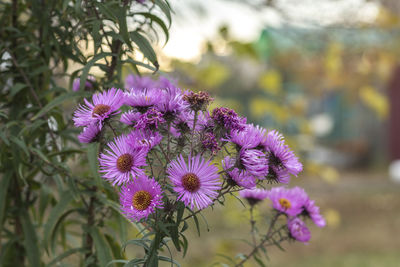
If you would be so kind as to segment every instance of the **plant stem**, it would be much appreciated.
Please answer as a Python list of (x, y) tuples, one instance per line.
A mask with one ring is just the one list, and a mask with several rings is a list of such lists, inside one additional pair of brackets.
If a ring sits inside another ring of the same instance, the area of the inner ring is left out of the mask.
[[(243, 266), (244, 263), (248, 260), (262, 247), (264, 247), (276, 244), (277, 242), (279, 243), (289, 238), (287, 237), (282, 237), (279, 241), (275, 241), (275, 239), (273, 243), (268, 243), (272, 237), (277, 231), (273, 231), (275, 225), (277, 221), (277, 220), (282, 213), (278, 212), (273, 218), (270, 225), (266, 235), (265, 236), (260, 242), (257, 246), (255, 246), (251, 252), (241, 261), (237, 264), (236, 263), (235, 267)], [(279, 231), (281, 229), (280, 227)]]
[[(87, 225), (87, 231), (85, 241), (85, 245), (88, 251), (85, 255), (85, 260), (87, 260), (92, 254), (93, 240), (89, 232), (89, 228), (94, 226), (95, 222), (94, 207), (95, 198), (93, 195), (90, 199), (88, 210)], [(93, 186), (92, 191), (96, 191), (96, 187), (94, 187)]]
[(251, 205), (250, 210), (250, 216), (251, 232), (253, 242), (253, 246), (256, 246), (255, 228), (255, 226), (256, 221), (254, 219), (253, 208), (254, 210), (254, 205)]

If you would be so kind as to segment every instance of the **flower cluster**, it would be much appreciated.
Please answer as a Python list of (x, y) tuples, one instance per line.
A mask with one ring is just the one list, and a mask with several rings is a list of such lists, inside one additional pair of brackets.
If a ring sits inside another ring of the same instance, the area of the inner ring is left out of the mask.
[(272, 202), (272, 207), (280, 214), (286, 215), (287, 221), (287, 228), (291, 238), (301, 242), (307, 242), (311, 239), (311, 234), (304, 222), (304, 219), (310, 219), (319, 227), (324, 227), (326, 223), (319, 211), (319, 207), (315, 206), (315, 201), (309, 199), (308, 194), (301, 188), (297, 187), (291, 188), (279, 187), (275, 187), (270, 190), (258, 189), (246, 189), (239, 192), (240, 196), (248, 201), (250, 205), (254, 205), (267, 198)]
[[(123, 213), (133, 221), (147, 220), (162, 213), (162, 218), (170, 220), (180, 202), (193, 213), (195, 209), (201, 210), (212, 205), (226, 194), (236, 191), (253, 206), (267, 198), (271, 201), (274, 209), (287, 216), (287, 228), (292, 238), (304, 242), (309, 241), (310, 233), (302, 220), (309, 217), (320, 227), (324, 226), (325, 222), (314, 202), (310, 200), (304, 190), (297, 187), (290, 189), (283, 187), (274, 187), (269, 190), (256, 188), (264, 183), (264, 187), (274, 183), (288, 184), (292, 175), (297, 176), (302, 170), (302, 165), (289, 147), (280, 133), (275, 130), (268, 131), (259, 126), (249, 124), (233, 110), (225, 107), (220, 107), (210, 111), (206, 108), (212, 100), (208, 93), (184, 91), (166, 79), (161, 77), (158, 81), (130, 75), (126, 80), (126, 89), (111, 89), (94, 94), (91, 100), (84, 99), (85, 104), (78, 107), (73, 118), (75, 126), (84, 127), (78, 138), (82, 143), (103, 142), (107, 139), (106, 129), (113, 135), (99, 155), (100, 174), (114, 186), (120, 187), (120, 203)], [(224, 160), (217, 162), (215, 157), (220, 154)]]

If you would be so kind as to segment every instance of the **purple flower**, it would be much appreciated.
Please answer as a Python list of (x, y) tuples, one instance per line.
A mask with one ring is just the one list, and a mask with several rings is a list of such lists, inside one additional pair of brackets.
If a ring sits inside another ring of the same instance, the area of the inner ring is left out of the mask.
[(186, 110), (188, 106), (186, 102), (183, 101), (183, 95), (180, 89), (179, 89), (175, 87), (171, 87), (162, 91), (161, 97), (161, 101), (158, 103), (157, 107), (160, 111), (164, 113), (164, 116), (167, 121), (172, 121), (182, 112)]
[(103, 92), (93, 95), (92, 100), (93, 104), (88, 101), (84, 99), (86, 105), (80, 105), (78, 109), (74, 113), (74, 118), (73, 118), (75, 126), (87, 126), (91, 124), (96, 123), (102, 122), (109, 117), (118, 113), (118, 109), (122, 106), (123, 102), (123, 91), (113, 88)]
[(247, 171), (245, 170), (239, 170), (238, 168), (234, 167), (235, 163), (235, 159), (228, 156), (227, 157), (226, 156), (222, 162), (222, 164), (223, 168), (228, 175), (228, 176), (234, 183), (235, 184), (242, 187), (250, 189), (255, 187), (256, 185), (256, 178)]
[(250, 149), (255, 148), (263, 148), (262, 145), (266, 138), (266, 130), (257, 125), (257, 126), (250, 124), (251, 125), (246, 125), (245, 129), (243, 131), (237, 130), (231, 132), (229, 141), (235, 144), (240, 148)]
[[(93, 87), (93, 83), (95, 82), (95, 78), (93, 76), (89, 75), (85, 83), (85, 89), (92, 89)], [(73, 80), (72, 90), (76, 92), (77, 91), (79, 91), (80, 87), (80, 78), (77, 78)]]
[(268, 194), (268, 191), (263, 189), (255, 188), (251, 189), (246, 189), (239, 191), (239, 195), (243, 198), (247, 200), (250, 205), (252, 206), (267, 198)]
[(219, 181), (218, 168), (210, 163), (210, 161), (206, 161), (198, 155), (194, 157), (189, 156), (187, 164), (181, 154), (177, 159), (171, 162), (167, 172), (170, 179), (174, 187), (174, 191), (178, 193), (178, 199), (184, 202), (186, 206), (190, 206), (191, 210), (195, 207), (200, 210), (205, 208), (214, 202), (213, 201), (218, 195), (217, 191), (221, 189), (221, 182)]
[(234, 110), (228, 108), (222, 107), (218, 108), (215, 108), (212, 112), (211, 117), (214, 121), (216, 123), (220, 126), (230, 131), (234, 131), (238, 130), (239, 131), (244, 130), (246, 121), (246, 119), (244, 118), (239, 117)]
[(279, 183), (288, 184), (290, 180), (290, 175), (286, 169), (284, 169), (274, 166), (269, 166), (268, 173), (268, 174), (266, 177), (267, 181), (272, 183), (273, 182)]
[(313, 200), (307, 199), (303, 207), (303, 210), (302, 215), (309, 218), (319, 227), (324, 227), (326, 224), (326, 222), (322, 215), (320, 214), (319, 207), (315, 205), (315, 201)]
[(298, 241), (305, 243), (309, 241), (311, 237), (311, 234), (309, 230), (305, 224), (300, 218), (296, 217), (288, 220), (288, 224), (287, 224), (289, 231), (290, 237)]
[(136, 126), (137, 123), (140, 119), (142, 114), (140, 112), (132, 111), (134, 110), (129, 110), (121, 115), (120, 122), (121, 122), (128, 125), (132, 126)]
[(130, 219), (135, 222), (139, 221), (142, 219), (147, 219), (149, 215), (155, 213), (156, 209), (163, 209), (162, 194), (162, 190), (159, 184), (155, 180), (154, 178), (150, 179), (144, 175), (139, 175), (134, 181), (130, 181), (121, 187), (120, 198), (120, 206), (123, 213)]
[(240, 152), (240, 160), (243, 165), (248, 172), (253, 175), (259, 178), (259, 179), (263, 179), (268, 173), (268, 160), (263, 152), (255, 149), (242, 149)]
[(161, 76), (159, 79), (157, 86), (157, 88), (159, 88), (163, 89), (176, 87), (176, 83), (177, 84), (175, 80), (170, 80), (165, 77)]
[(165, 119), (163, 118), (163, 114), (157, 110), (153, 108), (151, 108), (143, 114), (142, 114), (137, 122), (136, 127), (139, 129), (147, 129), (154, 130), (158, 128), (159, 124), (165, 123)]
[(303, 189), (299, 188), (300, 187), (295, 187), (291, 189), (287, 189), (283, 187), (275, 187), (270, 190), (268, 197), (272, 202), (273, 208), (290, 216), (296, 216), (302, 212), (303, 208), (302, 208), (305, 203), (307, 196)]
[(141, 91), (135, 90), (131, 90), (130, 92), (126, 93), (125, 94), (125, 104), (130, 106), (135, 107), (141, 112), (145, 112), (148, 108), (157, 104), (160, 102), (161, 94), (161, 90), (157, 89), (145, 89)]
[(132, 89), (134, 91), (140, 91), (146, 89), (155, 88), (157, 83), (150, 78), (148, 77), (142, 77), (131, 74), (125, 78), (125, 88), (130, 89)]
[(151, 131), (149, 130), (134, 130), (129, 134), (128, 135), (128, 144), (134, 148), (137, 147), (144, 147), (148, 149), (149, 150), (160, 143), (162, 139), (162, 135), (160, 133)]
[(108, 180), (114, 185), (120, 185), (129, 181), (130, 177), (134, 178), (144, 173), (144, 170), (140, 168), (146, 165), (147, 148), (133, 147), (129, 145), (129, 138), (126, 136), (119, 136), (114, 139), (114, 141), (109, 143), (106, 152), (101, 154), (99, 159), (100, 165), (100, 172), (103, 173), (103, 177)]
[(283, 136), (274, 130), (269, 132), (268, 133), (264, 145), (269, 154), (269, 161), (270, 165), (281, 168), (285, 168), (289, 173), (297, 176), (302, 170), (302, 164), (298, 160), (298, 159), (294, 154), (289, 148), (288, 146), (284, 144)]
[[(194, 121), (194, 117), (195, 115), (193, 111), (182, 111), (176, 118), (174, 122), (174, 126), (176, 134), (173, 134), (177, 137), (178, 137), (182, 134), (189, 133), (187, 132), (193, 131)], [(203, 130), (206, 123), (207, 123), (205, 118), (203, 112), (199, 111), (197, 114), (196, 122), (194, 131), (201, 131)]]
[(213, 101), (213, 100), (207, 92), (200, 91), (200, 92), (195, 93), (191, 91), (190, 92), (186, 92), (183, 98), (188, 104), (192, 110), (197, 112), (198, 111), (202, 110), (206, 110), (206, 108), (211, 101)]
[(204, 149), (209, 150), (213, 153), (211, 154), (217, 154), (217, 152), (221, 149), (218, 143), (214, 134), (212, 133), (207, 132), (202, 135), (201, 142)]
[(94, 123), (84, 128), (82, 132), (78, 135), (78, 138), (81, 143), (89, 143), (96, 142), (98, 141), (98, 137), (102, 129), (101, 124)]

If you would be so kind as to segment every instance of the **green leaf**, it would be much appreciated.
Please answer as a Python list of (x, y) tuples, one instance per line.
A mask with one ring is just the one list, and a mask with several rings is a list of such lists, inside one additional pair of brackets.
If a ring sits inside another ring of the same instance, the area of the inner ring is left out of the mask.
[[(139, 264), (141, 264), (145, 263), (145, 260), (143, 259), (134, 259), (130, 261), (123, 266), (126, 267), (132, 267), (139, 266)], [(149, 266), (151, 266), (150, 264)]]
[(102, 179), (99, 174), (98, 164), (99, 144), (98, 142), (94, 142), (89, 144), (87, 149), (87, 153), (89, 165), (91, 171), (93, 176), (94, 176), (98, 187), (101, 187), (102, 181), (103, 183)]
[(137, 69), (137, 66), (141, 66), (146, 68), (154, 72), (155, 72), (158, 70), (152, 66), (148, 64), (147, 64), (134, 60), (130, 58), (127, 59), (122, 61), (124, 63), (129, 63), (134, 67), (132, 68)]
[(97, 54), (90, 59), (86, 64), (82, 70), (82, 73), (80, 77), (80, 92), (84, 92), (85, 91), (81, 91), (85, 88), (85, 84), (91, 67), (99, 60), (108, 56), (112, 56), (114, 54), (107, 52), (103, 52), (98, 54)]
[(174, 264), (179, 267), (180, 267), (180, 264), (171, 258), (170, 258), (163, 256), (159, 255), (161, 256), (158, 256), (158, 258), (160, 261), (171, 262), (169, 263)]
[(26, 252), (29, 264), (29, 266), (36, 267), (40, 267), (41, 263), (40, 258), (41, 252), (40, 254), (39, 249), (38, 242), (36, 234), (37, 233), (30, 219), (29, 215), (26, 210), (22, 210), (21, 214), (23, 233), (24, 231), (24, 245)]
[(50, 212), (48, 221), (47, 222), (44, 227), (44, 246), (47, 247), (50, 236), (53, 234), (53, 231), (58, 221), (62, 216), (65, 212), (67, 207), (72, 200), (73, 200), (72, 193), (71, 191), (65, 191), (61, 193), (61, 196), (59, 201)]
[(49, 267), (58, 263), (65, 258), (78, 252), (81, 252), (81, 254), (84, 254), (86, 250), (87, 251), (85, 248), (73, 248), (66, 251), (59, 255), (47, 264), (46, 267)]
[(15, 136), (11, 136), (10, 139), (13, 143), (17, 144), (25, 153), (28, 157), (29, 156), (29, 152), (24, 140), (22, 140), (18, 138)]
[(108, 263), (113, 260), (112, 258), (111, 249), (109, 246), (107, 241), (106, 241), (104, 236), (100, 233), (98, 228), (92, 227), (88, 230), (93, 240), (96, 251), (96, 254), (100, 264), (100, 266), (107, 266)]
[(27, 87), (29, 87), (25, 84), (21, 83), (17, 83), (13, 85), (10, 90), (10, 97), (12, 98), (19, 92), (23, 89)]
[(186, 237), (182, 234), (181, 234), (183, 241), (180, 242), (182, 242), (183, 250), (183, 258), (184, 258), (187, 252), (188, 248), (188, 241)]
[(129, 261), (127, 260), (112, 260), (112, 261), (108, 263), (106, 267), (113, 265), (115, 263), (125, 263), (125, 265), (124, 265), (125, 267), (128, 262), (129, 264)]
[(171, 8), (167, 1), (159, 0), (155, 0), (154, 3), (158, 6), (159, 6), (161, 10), (166, 16), (168, 20), (170, 26), (171, 24)]
[(184, 213), (185, 207), (184, 203), (182, 201), (178, 201), (177, 204), (177, 221), (176, 223), (178, 227), (182, 219)]
[(132, 47), (129, 36), (126, 18), (127, 17), (126, 14), (127, 8), (123, 7), (122, 7), (118, 9), (116, 14), (118, 22), (119, 28), (119, 33), (124, 41), (129, 47), (131, 50), (132, 48)]
[(253, 257), (255, 260), (259, 265), (259, 266), (263, 267), (267, 267), (266, 266), (263, 262), (258, 256), (256, 252), (253, 256)]
[(168, 28), (163, 21), (163, 20), (156, 16), (150, 13), (144, 12), (137, 12), (139, 13), (134, 13), (134, 15), (141, 15), (145, 17), (145, 18), (149, 18), (153, 23), (153, 21), (155, 22), (160, 26), (164, 33), (166, 37), (165, 45), (167, 43), (169, 39), (169, 35)]
[(84, 97), (89, 97), (91, 93), (83, 91), (79, 91), (77, 92), (69, 92), (61, 95), (55, 98), (40, 110), (36, 115), (31, 118), (31, 121), (35, 120), (39, 117), (45, 114), (55, 107), (56, 107), (63, 103), (64, 101), (77, 98)]
[(126, 247), (127, 246), (131, 244), (140, 246), (144, 248), (144, 249), (148, 251), (149, 249), (150, 251), (150, 247), (146, 244), (146, 242), (150, 242), (150, 240), (148, 239), (133, 239), (128, 241), (122, 246), (122, 250), (125, 251)]
[(12, 171), (7, 171), (2, 177), (0, 181), (0, 233), (2, 232), (3, 220), (5, 213), (5, 208), (7, 197), (7, 193), (8, 189), (11, 179), (12, 175)]
[(141, 34), (137, 31), (132, 31), (134, 32), (130, 32), (131, 39), (135, 42), (139, 49), (148, 60), (155, 66), (156, 70), (158, 70), (159, 66), (156, 55), (151, 45), (147, 39)]

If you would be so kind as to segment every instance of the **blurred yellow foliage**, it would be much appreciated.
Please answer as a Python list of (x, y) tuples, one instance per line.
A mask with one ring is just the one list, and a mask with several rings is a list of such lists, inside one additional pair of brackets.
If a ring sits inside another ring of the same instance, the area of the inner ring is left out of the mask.
[(209, 64), (208, 64), (206, 68), (202, 68), (197, 74), (197, 80), (200, 81), (205, 84), (205, 86), (211, 89), (217, 87), (223, 83), (229, 76), (230, 75), (230, 71), (227, 67), (220, 63), (215, 61), (214, 61)]
[(361, 88), (360, 87), (359, 94), (360, 98), (363, 102), (363, 103), (374, 111), (380, 119), (384, 119), (387, 118), (389, 109), (389, 105), (386, 96), (385, 96), (374, 88), (370, 86), (365, 86)]
[(385, 27), (389, 28), (393, 27), (398, 26), (400, 22), (399, 17), (399, 16), (387, 8), (386, 8), (383, 6), (381, 6), (376, 20), (378, 25), (381, 27)]
[(329, 46), (326, 53), (325, 60), (325, 68), (329, 76), (334, 76), (335, 78), (337, 74), (338, 75), (342, 68), (343, 63), (342, 62), (342, 46), (341, 44), (336, 42), (332, 42)]
[(327, 226), (333, 228), (337, 228), (341, 223), (341, 218), (340, 213), (336, 210), (332, 209), (328, 209), (323, 212), (323, 216), (325, 217), (327, 224)]
[(211, 111), (216, 108), (219, 107), (225, 107), (233, 109), (239, 114), (241, 114), (243, 111), (243, 105), (236, 99), (231, 99), (233, 98), (227, 99), (229, 98), (214, 98), (214, 101), (210, 103), (209, 108), (207, 108)]
[(332, 184), (336, 183), (339, 179), (339, 175), (338, 171), (334, 168), (329, 166), (324, 166), (321, 171), (320, 174), (323, 179), (327, 182)]
[(282, 79), (281, 75), (278, 71), (274, 70), (271, 70), (261, 75), (259, 79), (259, 85), (265, 92), (270, 93), (275, 95), (279, 93), (281, 89), (282, 83)]
[(252, 115), (258, 118), (260, 118), (267, 114), (265, 113), (270, 113), (270, 115), (274, 116), (275, 120), (281, 123), (286, 122), (288, 119), (290, 114), (289, 113), (287, 107), (276, 102), (265, 99), (257, 98), (253, 98), (250, 102), (250, 111)]

